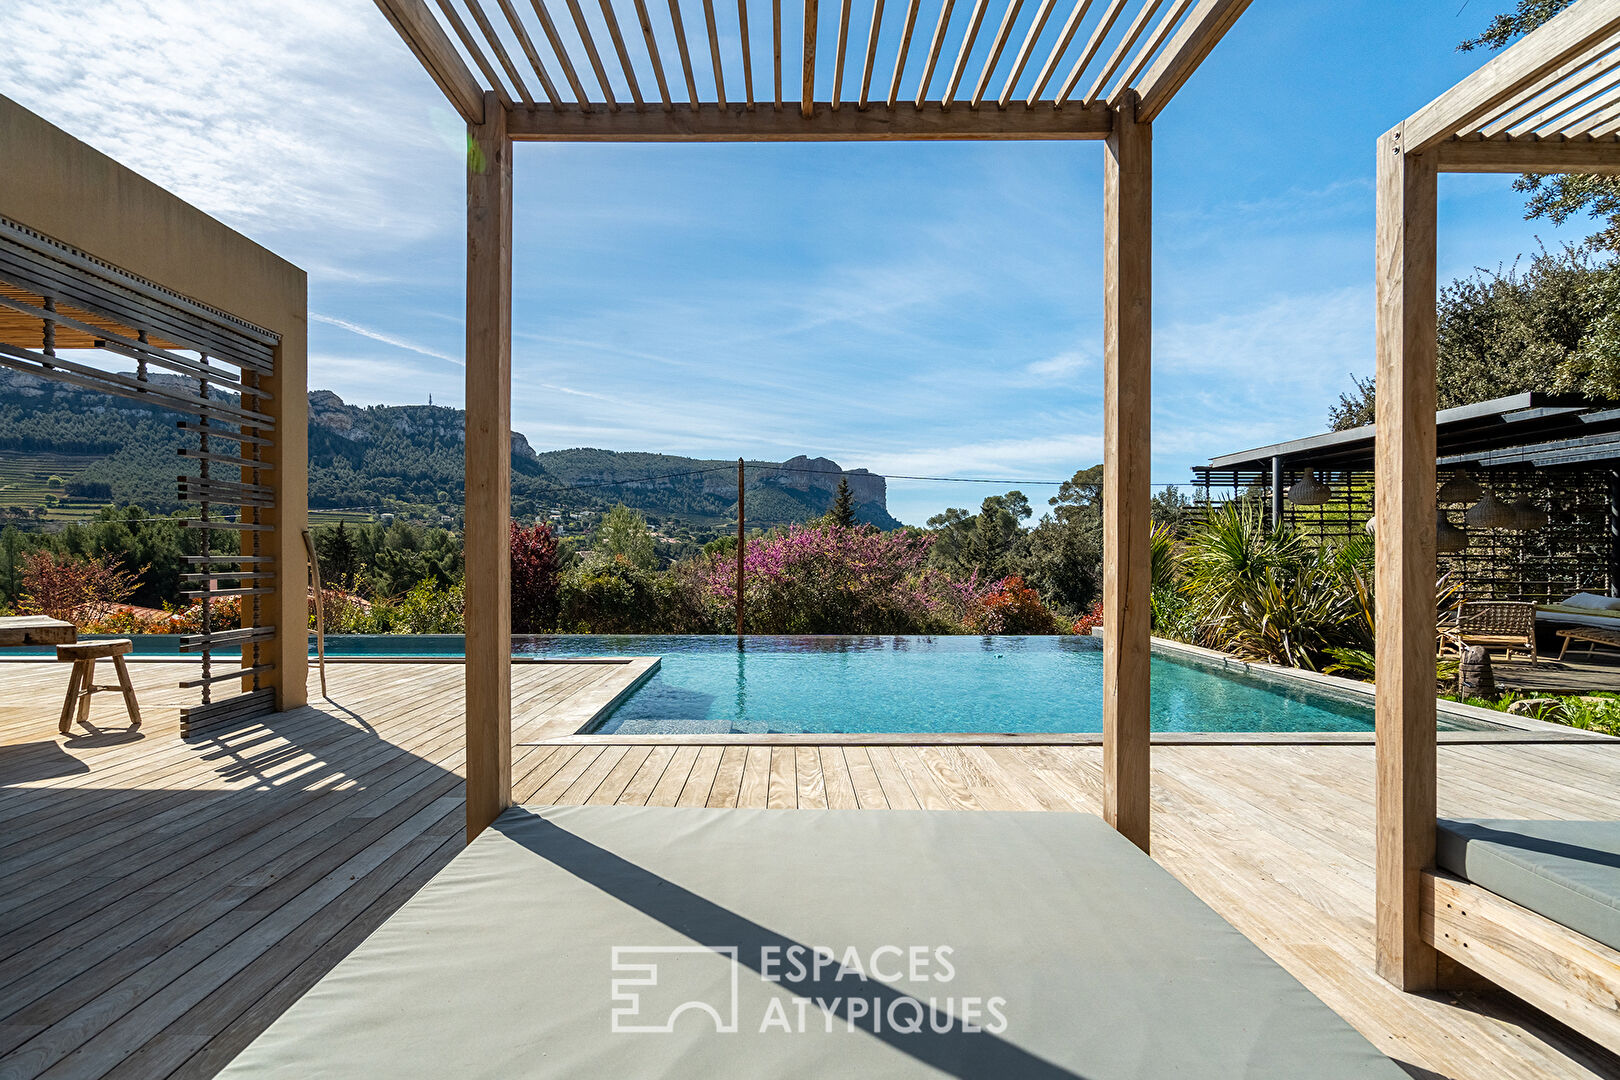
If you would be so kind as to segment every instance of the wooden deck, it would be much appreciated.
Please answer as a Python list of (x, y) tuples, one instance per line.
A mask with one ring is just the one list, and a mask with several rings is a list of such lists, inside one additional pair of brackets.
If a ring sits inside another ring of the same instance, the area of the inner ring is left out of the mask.
[[(461, 668), (454, 664), (340, 664), (328, 671), (333, 700), (210, 738), (179, 741), (174, 665), (132, 664), (147, 722), (137, 738), (125, 737), (118, 703), (97, 699), (91, 722), (107, 721), (104, 733), (64, 739), (54, 733), (67, 670), (55, 664), (0, 662), (0, 1077), (210, 1076), (461, 848)], [(1617, 1059), (1495, 991), (1408, 997), (1372, 974), (1372, 747), (1343, 745), (1156, 745), (1153, 840), (1156, 858), (1417, 1077), (1471, 1078), (1619, 1076)], [(523, 802), (721, 806), (1098, 811), (1101, 751), (1091, 746), (634, 745), (537, 742), (587, 715), (611, 694), (611, 665), (523, 665), (514, 674), (516, 796)], [(1620, 817), (1620, 744), (1493, 744), (1441, 746), (1441, 811), (1466, 816)]]

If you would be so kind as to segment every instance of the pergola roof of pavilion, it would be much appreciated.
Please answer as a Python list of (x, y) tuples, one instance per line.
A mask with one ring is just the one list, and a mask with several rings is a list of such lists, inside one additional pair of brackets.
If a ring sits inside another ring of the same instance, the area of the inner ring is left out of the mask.
[(507, 128), (513, 139), (581, 141), (1104, 138), (1112, 128), (1111, 112), (1132, 90), (1138, 95), (1137, 120), (1150, 121), (1160, 112), (1248, 5), (1249, 0), (1002, 0), (928, 0), (873, 0), (791, 4), (720, 0), (560, 0), (377, 0), (378, 5), (464, 119), (483, 123), (485, 94), (490, 91), (511, 113)]
[(1620, 0), (1580, 0), (1499, 54), (1403, 122), (1401, 131), (1402, 147), (1408, 154), (1435, 150), (1439, 167), (1447, 171), (1613, 171), (1620, 162), (1615, 146), (1620, 145)]

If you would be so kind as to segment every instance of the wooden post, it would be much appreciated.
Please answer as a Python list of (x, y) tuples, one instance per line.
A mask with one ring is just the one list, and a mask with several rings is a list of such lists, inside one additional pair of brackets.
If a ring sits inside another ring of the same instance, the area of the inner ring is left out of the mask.
[(739, 458), (737, 465), (738, 516), (736, 556), (736, 632), (740, 647), (744, 633), (745, 541), (745, 497), (744, 480), (745, 470), (743, 458)]
[(1377, 970), (1386, 979), (1405, 990), (1426, 990), (1437, 985), (1437, 957), (1421, 934), (1421, 873), (1432, 865), (1435, 851), (1436, 789), (1436, 515), (1436, 251), (1437, 175), (1433, 154), (1406, 155), (1402, 128), (1395, 128), (1378, 142), (1376, 261), (1377, 288), (1376, 513), (1376, 657)]
[(485, 123), (469, 127), (465, 446), (466, 810), (469, 842), (511, 803), (510, 480), (512, 165), (505, 110), (493, 93), (485, 97)]
[(1136, 122), (1137, 95), (1130, 91), (1117, 109), (1105, 156), (1105, 365), (1103, 539), (1104, 667), (1103, 760), (1105, 820), (1145, 851), (1149, 849), (1150, 765), (1150, 514), (1151, 214), (1152, 194), (1151, 125)]

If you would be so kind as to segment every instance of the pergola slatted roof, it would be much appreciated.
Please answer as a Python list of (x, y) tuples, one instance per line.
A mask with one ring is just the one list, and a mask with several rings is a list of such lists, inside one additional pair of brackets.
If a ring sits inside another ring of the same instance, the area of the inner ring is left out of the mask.
[[(511, 115), (507, 128), (511, 139), (577, 141), (1105, 138), (1112, 129), (1112, 112), (1133, 90), (1139, 98), (1138, 122), (1151, 122), (1247, 6), (1248, 0), (1022, 0), (939, 0), (931, 15), (918, 0), (886, 9), (884, 0), (842, 1), (823, 10), (817, 0), (784, 7), (773, 0), (768, 21), (758, 6), (687, 0), (599, 0), (593, 9), (576, 0), (531, 0), (377, 0), (378, 5), (463, 117), (472, 124), (484, 123), (484, 94), (491, 93)], [(798, 53), (797, 85), (784, 86), (784, 54), (791, 69)]]
[(1504, 51), (1405, 121), (1403, 136), (1405, 153), (1436, 152), (1441, 171), (1551, 172), (1566, 169), (1608, 173), (1615, 169), (1613, 147), (1620, 142), (1620, 2), (1577, 3), (1530, 34), (1513, 48)]

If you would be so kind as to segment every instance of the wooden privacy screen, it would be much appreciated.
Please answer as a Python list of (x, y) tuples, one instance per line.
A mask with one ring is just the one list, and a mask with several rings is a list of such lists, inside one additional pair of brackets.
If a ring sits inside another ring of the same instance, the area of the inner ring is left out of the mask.
[[(271, 396), (259, 383), (274, 374), (275, 334), (153, 284), (5, 218), (0, 218), (0, 366), (55, 382), (130, 399), (181, 415), (176, 425), (191, 444), (177, 449), (185, 467), (177, 472), (178, 498), (198, 509), (183, 525), (198, 535), (198, 553), (185, 555), (184, 597), (199, 601), (202, 632), (181, 636), (181, 650), (201, 653), (202, 672), (178, 685), (200, 689), (201, 705), (181, 711), (183, 736), (207, 724), (273, 711), (274, 691), (259, 686), (259, 676), (275, 666), (260, 660), (259, 651), (279, 630), (261, 619), (260, 603), (277, 571), (273, 557), (262, 554), (262, 538), (275, 527), (261, 519), (275, 504), (275, 486), (264, 481), (266, 449), (274, 446), (275, 420), (262, 409)], [(93, 348), (134, 362), (132, 375), (65, 358), (63, 352)], [(240, 606), (239, 627), (216, 630), (217, 604), (229, 600)], [(244, 662), (216, 673), (212, 654), (219, 648), (241, 649)], [(236, 680), (244, 692), (215, 701), (213, 687)]]

